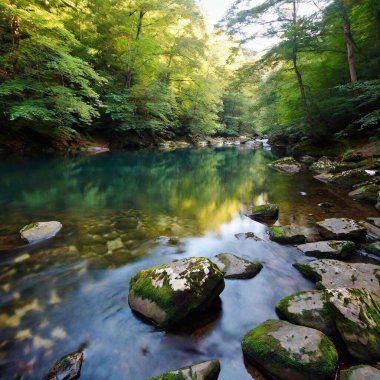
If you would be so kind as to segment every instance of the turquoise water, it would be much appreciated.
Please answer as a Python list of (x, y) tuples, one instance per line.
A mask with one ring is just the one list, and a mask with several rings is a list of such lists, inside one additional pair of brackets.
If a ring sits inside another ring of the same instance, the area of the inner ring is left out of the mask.
[[(331, 188), (313, 179), (309, 172), (291, 176), (274, 172), (266, 166), (274, 157), (270, 151), (229, 148), (216, 150), (205, 149), (111, 153), (96, 156), (71, 158), (3, 159), (0, 166), (0, 379), (12, 379), (19, 375), (26, 379), (41, 379), (60, 356), (75, 350), (83, 343), (87, 344), (81, 379), (125, 379), (142, 380), (165, 371), (207, 359), (220, 359), (222, 367), (220, 380), (263, 378), (255, 369), (244, 363), (239, 342), (248, 329), (269, 318), (275, 318), (274, 305), (279, 299), (296, 291), (314, 288), (313, 284), (303, 278), (292, 266), (293, 262), (309, 260), (293, 247), (285, 247), (269, 241), (266, 227), (244, 216), (244, 210), (250, 205), (271, 201), (280, 207), (280, 224), (294, 223), (310, 227), (316, 220), (333, 216), (359, 218), (375, 215), (372, 207), (356, 203), (346, 197), (345, 192)], [(129, 280), (138, 270), (184, 257), (195, 256), (212, 257), (221, 252), (229, 252), (264, 263), (264, 270), (252, 280), (227, 280), (218, 305), (194, 321), (171, 331), (160, 331), (136, 317), (131, 311), (127, 302)], [(19, 229), (30, 222), (59, 219), (64, 227), (54, 239), (37, 245), (25, 246), (18, 236)], [(253, 231), (264, 240), (258, 241), (237, 239), (234, 234)], [(336, 205), (330, 209), (320, 209), (316, 204), (328, 200)], [(170, 245), (169, 237), (179, 237), (179, 245)]]

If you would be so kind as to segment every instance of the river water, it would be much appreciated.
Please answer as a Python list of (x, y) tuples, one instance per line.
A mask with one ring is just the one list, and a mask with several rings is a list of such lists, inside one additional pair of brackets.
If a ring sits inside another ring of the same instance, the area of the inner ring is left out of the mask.
[[(356, 203), (348, 198), (344, 191), (329, 187), (315, 180), (309, 171), (292, 176), (275, 172), (266, 165), (275, 158), (270, 151), (230, 148), (213, 150), (205, 148), (179, 150), (171, 152), (154, 151), (111, 153), (91, 157), (2, 160), (0, 167), (0, 379), (41, 379), (58, 358), (86, 344), (85, 357), (81, 376), (82, 380), (109, 379), (143, 380), (165, 371), (208, 359), (220, 359), (222, 368), (219, 380), (264, 379), (259, 372), (244, 362), (239, 343), (247, 331), (266, 319), (277, 318), (273, 307), (279, 299), (294, 292), (314, 288), (313, 284), (302, 277), (292, 266), (294, 262), (311, 260), (292, 247), (269, 242), (266, 226), (244, 217), (244, 211), (250, 204), (277, 203), (280, 208), (279, 223), (311, 226), (316, 220), (336, 216), (362, 219), (376, 214), (372, 207)], [(198, 256), (212, 257), (221, 252), (228, 252), (262, 263), (265, 267), (256, 278), (248, 280), (228, 280), (219, 302), (212, 310), (171, 331), (161, 331), (146, 323), (132, 313), (127, 302), (129, 280), (138, 270), (185, 257)], [(22, 246), (17, 233), (21, 227), (33, 221), (60, 220), (64, 226), (59, 235), (49, 241), (31, 246)], [(263, 241), (239, 240), (234, 235), (243, 232), (255, 232)], [(322, 210), (317, 204), (327, 200), (336, 206)], [(178, 237), (179, 244), (171, 244), (170, 237)]]

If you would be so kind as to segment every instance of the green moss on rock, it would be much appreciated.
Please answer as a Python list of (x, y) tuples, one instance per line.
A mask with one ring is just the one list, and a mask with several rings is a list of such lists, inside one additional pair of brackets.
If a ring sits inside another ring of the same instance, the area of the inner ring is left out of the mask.
[(304, 235), (297, 229), (299, 228), (289, 225), (284, 226), (274, 226), (269, 229), (270, 239), (279, 243), (288, 244), (299, 244), (304, 243), (306, 239)]

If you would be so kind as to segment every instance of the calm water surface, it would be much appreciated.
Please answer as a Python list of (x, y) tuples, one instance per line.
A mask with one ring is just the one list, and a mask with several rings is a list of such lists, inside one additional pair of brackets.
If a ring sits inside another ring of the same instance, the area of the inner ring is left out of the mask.
[[(274, 305), (280, 298), (296, 291), (314, 288), (313, 284), (303, 278), (292, 266), (293, 262), (310, 260), (294, 248), (279, 245), (268, 240), (266, 227), (243, 216), (247, 206), (267, 202), (277, 203), (281, 211), (279, 223), (311, 226), (316, 220), (333, 216), (359, 218), (375, 215), (373, 208), (350, 201), (344, 192), (318, 182), (307, 172), (291, 176), (274, 172), (266, 166), (274, 158), (270, 151), (228, 149), (179, 150), (172, 152), (129, 152), (77, 158), (47, 158), (1, 161), (0, 169), (0, 379), (41, 379), (60, 356), (75, 350), (83, 343), (87, 344), (81, 379), (125, 379), (142, 380), (165, 371), (208, 359), (220, 359), (222, 367), (220, 380), (264, 379), (256, 370), (244, 363), (239, 343), (248, 329), (269, 318), (275, 318)], [(138, 270), (185, 257), (198, 256), (212, 257), (220, 252), (229, 252), (264, 263), (264, 269), (256, 278), (249, 280), (227, 280), (225, 289), (213, 310), (172, 331), (160, 331), (136, 317), (128, 307), (127, 298), (129, 280)], [(47, 242), (29, 247), (13, 248), (21, 246), (17, 231), (24, 225), (37, 220), (59, 220), (65, 225), (57, 237)], [(258, 241), (237, 239), (234, 234), (253, 231), (264, 240)], [(335, 207), (325, 210), (316, 205), (323, 201), (333, 202)], [(171, 246), (167, 239), (174, 236), (180, 239), (179, 245)]]

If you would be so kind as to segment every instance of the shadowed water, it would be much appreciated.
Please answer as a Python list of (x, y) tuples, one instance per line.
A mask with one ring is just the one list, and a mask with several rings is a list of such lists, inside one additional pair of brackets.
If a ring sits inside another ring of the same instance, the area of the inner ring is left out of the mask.
[[(307, 172), (294, 176), (277, 173), (266, 166), (273, 158), (271, 151), (228, 149), (179, 150), (172, 152), (139, 152), (117, 153), (81, 158), (46, 158), (0, 162), (0, 379), (12, 379), (22, 375), (24, 379), (41, 379), (60, 356), (75, 350), (83, 343), (87, 345), (81, 379), (123, 379), (144, 380), (156, 374), (207, 359), (220, 359), (222, 368), (220, 380), (263, 378), (253, 368), (245, 366), (239, 343), (248, 330), (268, 318), (275, 318), (274, 305), (280, 298), (296, 291), (314, 288), (313, 284), (303, 278), (292, 266), (293, 262), (309, 260), (293, 247), (282, 246), (269, 241), (266, 227), (243, 216), (247, 206), (269, 201), (280, 205), (280, 224), (294, 223), (309, 226), (317, 220), (332, 216), (360, 218), (374, 215), (373, 208), (353, 202), (341, 191), (318, 182)], [(185, 257), (198, 256), (212, 257), (221, 252), (235, 253), (245, 258), (262, 262), (265, 268), (252, 280), (227, 280), (219, 303), (208, 313), (197, 317), (172, 331), (160, 331), (136, 317), (127, 304), (129, 280), (138, 270)], [(26, 247), (17, 234), (22, 226), (38, 220), (60, 220), (64, 227), (56, 238), (40, 244)], [(235, 234), (248, 231), (256, 233), (263, 241), (236, 239)], [(335, 207), (325, 210), (316, 205), (323, 201), (333, 202)], [(179, 244), (170, 245), (169, 237), (179, 237)]]

